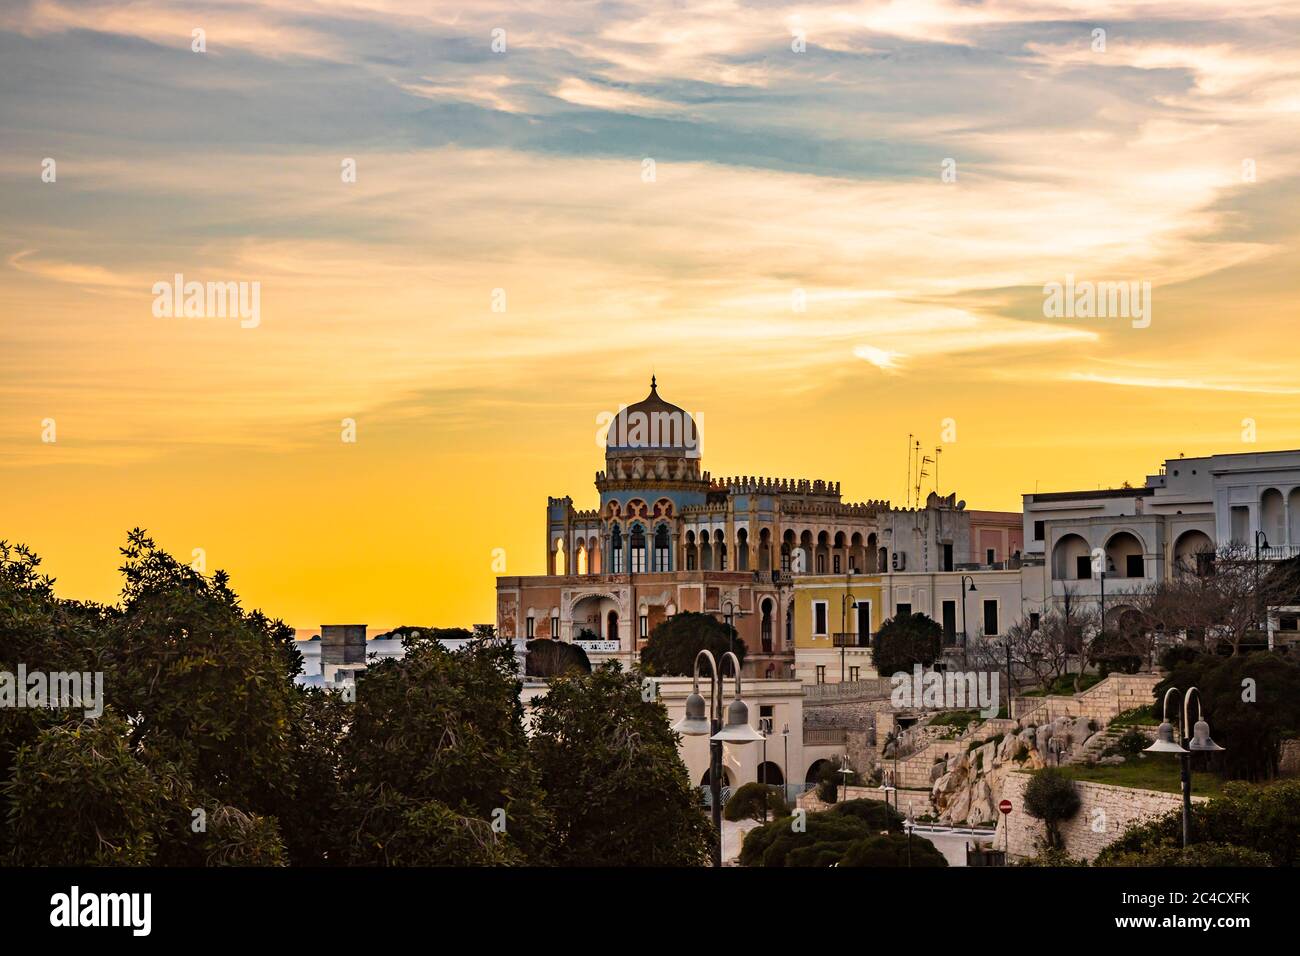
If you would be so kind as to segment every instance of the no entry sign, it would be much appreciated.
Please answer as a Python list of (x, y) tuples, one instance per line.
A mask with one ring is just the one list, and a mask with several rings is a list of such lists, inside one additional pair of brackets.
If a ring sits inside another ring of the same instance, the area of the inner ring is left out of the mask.
[(1007, 799), (1000, 800), (999, 807), (998, 807), (1001, 813), (1005, 815), (1009, 814), (1012, 810), (1012, 805), (1011, 801)]

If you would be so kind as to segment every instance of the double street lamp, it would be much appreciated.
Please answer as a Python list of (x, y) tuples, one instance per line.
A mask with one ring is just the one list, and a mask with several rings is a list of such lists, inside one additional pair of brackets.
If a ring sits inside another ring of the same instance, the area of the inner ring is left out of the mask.
[[(712, 865), (721, 867), (723, 833), (721, 812), (722, 743), (747, 744), (766, 739), (750, 726), (748, 705), (742, 700), (740, 662), (735, 654), (729, 650), (722, 655), (723, 662), (731, 658), (735, 680), (735, 697), (727, 707), (725, 727), (723, 723), (723, 679), (716, 659), (706, 648), (696, 655), (693, 668), (693, 690), (686, 700), (684, 718), (672, 728), (684, 736), (710, 736), (710, 788), (712, 817), (718, 836), (718, 842), (712, 849)], [(705, 701), (699, 691), (701, 657), (708, 660), (711, 672), (709, 709), (707, 718)]]
[[(1163, 720), (1158, 728), (1156, 741), (1145, 749), (1154, 753), (1175, 753), (1179, 755), (1181, 764), (1181, 780), (1183, 803), (1182, 828), (1182, 844), (1185, 849), (1190, 843), (1191, 792), (1191, 753), (1196, 752), (1216, 752), (1225, 750), (1211, 739), (1208, 722), (1203, 717), (1200, 690), (1193, 685), (1182, 698), (1181, 721), (1179, 728), (1179, 742), (1175, 742), (1173, 734), (1174, 728), (1168, 718), (1168, 707), (1170, 696), (1181, 692), (1175, 687), (1169, 688), (1164, 697), (1162, 711)], [(1192, 694), (1196, 694), (1198, 721), (1191, 726), (1189, 706)], [(1191, 728), (1190, 739), (1187, 733)]]

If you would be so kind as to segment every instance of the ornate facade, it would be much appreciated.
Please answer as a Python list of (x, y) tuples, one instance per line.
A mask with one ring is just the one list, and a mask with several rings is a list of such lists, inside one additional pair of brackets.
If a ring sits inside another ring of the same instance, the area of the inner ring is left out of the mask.
[[(695, 421), (684, 410), (661, 399), (654, 378), (647, 398), (621, 410), (609, 426), (604, 469), (595, 476), (600, 505), (594, 510), (575, 510), (571, 496), (547, 500), (545, 576), (498, 577), (498, 630), (506, 636), (580, 641), (593, 661), (612, 658), (632, 662), (657, 622), (680, 611), (702, 611), (732, 622), (747, 647), (745, 673), (760, 677), (786, 677), (792, 674), (794, 655), (793, 579), (799, 574), (835, 576), (950, 569), (975, 557), (971, 518), (962, 501), (932, 494), (924, 509), (892, 509), (888, 501), (843, 502), (838, 481), (747, 476), (715, 479), (701, 468), (700, 438)], [(1020, 515), (980, 512), (992, 526), (1019, 529)]]

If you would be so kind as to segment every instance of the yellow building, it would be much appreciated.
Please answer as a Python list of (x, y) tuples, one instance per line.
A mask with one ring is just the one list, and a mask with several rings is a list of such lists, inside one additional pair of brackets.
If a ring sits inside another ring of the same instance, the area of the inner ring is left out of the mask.
[(827, 683), (877, 678), (872, 658), (873, 639), (883, 619), (881, 576), (872, 574), (853, 574), (838, 576), (805, 574), (793, 576), (795, 668), (795, 677), (807, 683)]

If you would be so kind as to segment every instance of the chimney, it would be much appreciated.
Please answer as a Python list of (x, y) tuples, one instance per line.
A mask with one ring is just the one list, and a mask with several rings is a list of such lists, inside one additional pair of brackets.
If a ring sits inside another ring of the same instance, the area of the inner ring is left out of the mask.
[(364, 664), (366, 660), (367, 624), (347, 624), (345, 625), (321, 625), (321, 664)]

